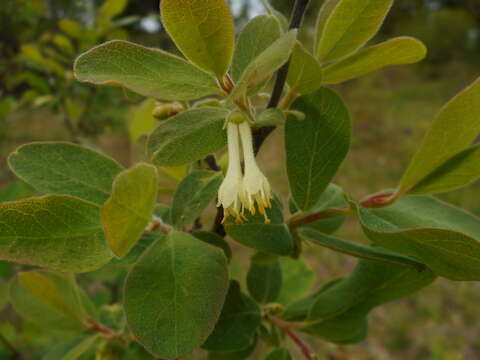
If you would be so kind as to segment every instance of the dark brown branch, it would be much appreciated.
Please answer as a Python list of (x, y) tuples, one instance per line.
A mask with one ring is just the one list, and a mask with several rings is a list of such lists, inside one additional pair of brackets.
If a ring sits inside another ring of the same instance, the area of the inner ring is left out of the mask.
[[(290, 62), (288, 62), (280, 68), (277, 73), (275, 83), (269, 103), (267, 107), (270, 108), (274, 108), (278, 106), (281, 98), (287, 77)], [(289, 29), (298, 29), (302, 22), (308, 5), (310, 0), (296, 0), (290, 21)], [(260, 128), (254, 135), (254, 151), (256, 155), (266, 138), (272, 133), (275, 128), (274, 126)]]
[(208, 155), (204, 160), (207, 164), (210, 170), (216, 171), (220, 171), (221, 169), (218, 165), (214, 156), (215, 155)]

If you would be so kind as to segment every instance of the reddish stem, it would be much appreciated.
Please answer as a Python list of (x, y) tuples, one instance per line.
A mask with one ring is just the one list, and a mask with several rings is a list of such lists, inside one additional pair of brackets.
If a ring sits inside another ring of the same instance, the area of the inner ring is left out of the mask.
[(90, 325), (89, 331), (95, 331), (103, 334), (109, 337), (116, 337), (120, 335), (111, 329), (98, 322), (94, 319), (92, 318), (88, 318), (87, 320)]
[(264, 317), (273, 324), (282, 329), (295, 343), (300, 349), (304, 355), (307, 360), (318, 360), (316, 355), (310, 348), (297, 334), (293, 332), (292, 328), (298, 326), (299, 323), (289, 322), (282, 320), (268, 314)]
[(287, 329), (284, 329), (285, 333), (290, 337), (301, 350), (307, 360), (318, 360), (318, 358), (316, 355), (304, 341), (290, 329), (286, 328)]
[(381, 207), (387, 206), (395, 201), (397, 197), (396, 194), (392, 193), (385, 193), (387, 194), (383, 194), (375, 195), (361, 202), (360, 205), (364, 207), (368, 207), (372, 208)]

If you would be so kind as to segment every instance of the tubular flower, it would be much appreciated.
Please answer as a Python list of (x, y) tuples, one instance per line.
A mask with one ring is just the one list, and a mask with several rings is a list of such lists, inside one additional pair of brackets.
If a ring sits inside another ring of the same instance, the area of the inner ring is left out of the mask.
[(238, 125), (243, 151), (243, 156), (245, 165), (244, 172), (245, 172), (243, 182), (243, 196), (241, 196), (243, 207), (248, 209), (252, 215), (256, 213), (255, 202), (259, 211), (265, 217), (265, 223), (269, 223), (270, 221), (266, 213), (265, 208), (270, 208), (272, 195), (270, 185), (267, 179), (258, 167), (255, 158), (253, 147), (252, 135), (250, 126), (246, 121)]
[(223, 224), (228, 216), (233, 216), (238, 224), (245, 220), (243, 213), (242, 199), (243, 195), (243, 178), (241, 166), (241, 160), (239, 136), (239, 125), (228, 121), (227, 126), (228, 152), (228, 167), (226, 175), (219, 189), (217, 206), (223, 206), (224, 210), (224, 217), (222, 222)]

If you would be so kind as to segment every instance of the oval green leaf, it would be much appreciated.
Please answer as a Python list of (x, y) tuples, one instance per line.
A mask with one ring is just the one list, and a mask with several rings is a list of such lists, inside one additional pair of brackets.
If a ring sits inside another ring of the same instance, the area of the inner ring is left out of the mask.
[(172, 201), (171, 216), (172, 225), (178, 228), (193, 222), (215, 197), (223, 178), (222, 174), (209, 171), (198, 171), (193, 172), (183, 179), (177, 188)]
[(249, 270), (247, 274), (247, 285), (250, 295), (258, 302), (264, 304), (275, 302), (279, 296), (282, 286), (282, 272), (279, 261), (275, 261), (267, 263), (258, 263), (252, 258)]
[(32, 143), (21, 146), (9, 156), (8, 161), (10, 167), (17, 176), (40, 191), (52, 194), (71, 195), (101, 205), (110, 196), (113, 180), (122, 170), (121, 166), (114, 160), (90, 149), (73, 144), (60, 142), (43, 142), (41, 143)]
[(296, 42), (297, 32), (296, 30), (292, 30), (283, 35), (251, 61), (242, 74), (231, 93), (230, 98), (235, 99), (243, 96), (246, 92), (268, 78), (283, 65), (288, 61), (292, 52)]
[(334, 92), (327, 88), (323, 88), (313, 93), (299, 97), (293, 104), (292, 108), (305, 114), (305, 120), (298, 120), (294, 115), (288, 116), (285, 132), (288, 177), (293, 198), (297, 207), (302, 210), (309, 210), (315, 205), (333, 178), (348, 152), (350, 144), (351, 123), (348, 111), (340, 97)]
[(294, 259), (287, 257), (279, 259), (282, 275), (282, 287), (279, 295), (277, 301), (278, 302), (284, 305), (288, 305), (305, 295), (311, 288), (314, 285), (316, 277), (315, 273), (309, 265), (303, 259)]
[(480, 177), (480, 145), (476, 145), (459, 152), (447, 160), (426, 176), (410, 189), (408, 193), (415, 194), (431, 194), (444, 192), (452, 190), (469, 184), (476, 180)]
[(107, 263), (112, 258), (112, 253), (106, 244), (100, 219), (99, 207), (91, 203), (70, 196), (51, 195), (47, 196), (0, 204), (0, 259), (25, 264), (43, 267), (59, 271), (84, 272), (96, 269)]
[(81, 81), (101, 85), (110, 85), (123, 86), (144, 96), (165, 100), (191, 100), (214, 94), (218, 94), (219, 90), (214, 78), (182, 59), (178, 57), (158, 49), (148, 48), (122, 40), (114, 40), (95, 47), (79, 56), (74, 65), (74, 72), (77, 79)]
[(214, 330), (202, 347), (203, 348), (210, 351), (218, 351), (227, 352), (244, 350), (254, 343), (256, 331), (260, 323), (262, 318), (259, 306), (250, 298), (241, 292), (239, 283), (231, 280), (229, 289), (222, 312)]
[(234, 28), (233, 17), (225, 0), (162, 0), (160, 4), (162, 20), (167, 31), (183, 54), (193, 63), (205, 70), (213, 73), (220, 78), (227, 72), (232, 59), (234, 47)]
[(11, 302), (15, 310), (23, 317), (42, 327), (51, 331), (58, 332), (66, 331), (71, 332), (82, 332), (89, 326), (88, 319), (96, 316), (94, 307), (84, 292), (67, 275), (41, 270), (39, 271), (32, 271), (20, 272), (10, 281), (10, 296)]
[(112, 250), (115, 255), (120, 258), (124, 257), (138, 241), (144, 232), (146, 227), (152, 219), (153, 211), (156, 203), (158, 191), (158, 182), (159, 180), (157, 170), (154, 166), (147, 164), (138, 164), (134, 167), (124, 171), (118, 175), (113, 184), (113, 191), (111, 196), (105, 203), (101, 211), (102, 221), (106, 239)]
[(317, 36), (318, 41), (316, 50), (317, 56), (322, 63), (333, 61), (354, 52), (360, 48), (376, 34), (392, 5), (393, 0), (342, 0), (338, 1), (334, 0), (326, 4), (320, 13), (320, 18), (317, 24), (317, 31), (321, 31)]
[(366, 235), (374, 242), (382, 247), (419, 260), (439, 275), (454, 280), (480, 280), (480, 219), (477, 217), (451, 205), (431, 197), (425, 196), (407, 196), (398, 200), (392, 205), (381, 209), (358, 208), (358, 215)]
[(272, 209), (266, 210), (271, 222), (266, 224), (263, 216), (258, 213), (253, 216), (249, 214), (245, 214), (248, 220), (242, 224), (235, 223), (232, 219), (228, 219), (225, 225), (226, 232), (234, 240), (244, 245), (267, 253), (287, 256), (293, 250), (294, 242), (287, 226), (284, 222), (282, 211), (278, 202), (274, 200)]
[(174, 166), (183, 165), (201, 159), (225, 146), (226, 142), (226, 133), (223, 128), (225, 119), (228, 114), (228, 110), (217, 108), (200, 108), (183, 112), (161, 123), (153, 132), (148, 139), (147, 148), (147, 152), (152, 161), (157, 165), (164, 166)]
[(161, 358), (176, 358), (189, 353), (202, 344), (211, 333), (220, 315), (228, 288), (228, 279), (227, 262), (222, 250), (201, 241), (185, 233), (173, 231), (166, 237), (156, 242), (145, 252), (129, 274), (125, 284), (124, 306), (129, 327), (138, 340), (149, 351)]
[[(399, 185), (398, 194), (403, 194), (408, 192), (419, 183), (429, 176), (460, 152), (467, 149), (480, 133), (480, 77), (471, 85), (457, 95), (447, 103), (437, 116), (426, 135), (420, 147), (414, 156)], [(471, 175), (465, 178), (465, 185), (471, 181)], [(460, 171), (464, 170), (463, 166), (459, 166)], [(456, 169), (450, 169), (453, 173)]]
[(294, 91), (302, 94), (307, 94), (319, 89), (322, 84), (322, 69), (319, 63), (299, 41), (297, 43), (293, 52), (288, 71), (287, 82), (293, 92)]
[(359, 77), (374, 71), (388, 66), (415, 63), (425, 58), (427, 50), (424, 44), (416, 39), (408, 37), (398, 37), (379, 44), (374, 46), (368, 47), (331, 65), (326, 66), (323, 70), (323, 82), (326, 84), (335, 84)]
[(262, 15), (254, 18), (248, 22), (239, 34), (235, 50), (232, 66), (232, 76), (234, 81), (238, 81), (250, 63), (259, 55), (271, 45), (280, 37), (281, 33), (280, 24), (274, 15)]
[(429, 270), (419, 272), (413, 268), (394, 266), (366, 260), (361, 260), (349, 278), (338, 281), (317, 296), (313, 305), (310, 310), (306, 323), (308, 326), (301, 330), (337, 343), (353, 343), (361, 341), (366, 335), (366, 318), (369, 312), (377, 306), (409, 295), (431, 284), (435, 278), (435, 274)]

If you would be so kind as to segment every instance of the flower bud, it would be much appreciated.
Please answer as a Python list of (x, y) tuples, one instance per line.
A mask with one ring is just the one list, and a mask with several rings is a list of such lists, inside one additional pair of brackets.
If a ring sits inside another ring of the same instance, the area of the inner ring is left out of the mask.
[(184, 111), (184, 109), (183, 105), (177, 102), (171, 102), (173, 103), (160, 104), (155, 107), (152, 113), (152, 114), (156, 119), (161, 120), (165, 120), (183, 111)]

